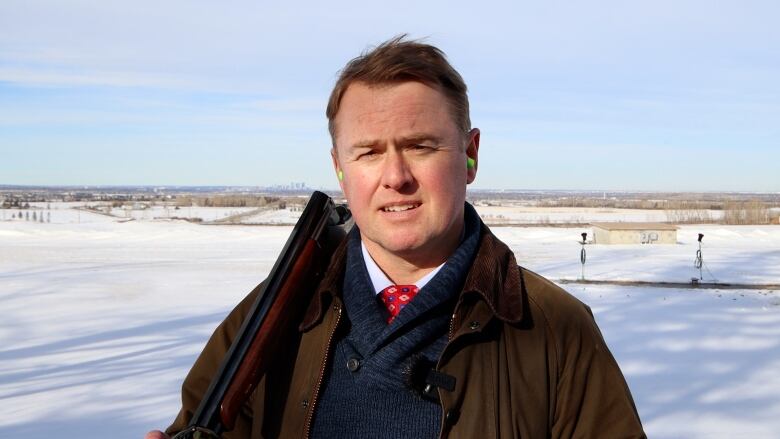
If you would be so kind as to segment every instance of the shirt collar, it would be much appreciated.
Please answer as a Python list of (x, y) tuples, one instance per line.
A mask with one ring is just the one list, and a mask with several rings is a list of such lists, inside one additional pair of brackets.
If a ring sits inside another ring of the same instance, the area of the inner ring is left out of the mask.
[[(378, 294), (387, 287), (394, 285), (394, 284), (379, 267), (368, 252), (364, 244), (361, 239), (361, 248), (365, 264), (373, 286), (376, 294)], [(422, 289), (440, 270), (446, 262), (440, 265), (413, 284), (419, 289)]]

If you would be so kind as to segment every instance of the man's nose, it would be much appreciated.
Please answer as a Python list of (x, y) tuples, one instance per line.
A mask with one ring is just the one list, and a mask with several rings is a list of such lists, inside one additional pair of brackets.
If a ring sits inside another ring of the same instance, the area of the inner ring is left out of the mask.
[(391, 151), (387, 151), (383, 166), (381, 180), (383, 187), (396, 190), (400, 190), (405, 186), (409, 184), (413, 181), (413, 176), (407, 159), (404, 155), (402, 151)]

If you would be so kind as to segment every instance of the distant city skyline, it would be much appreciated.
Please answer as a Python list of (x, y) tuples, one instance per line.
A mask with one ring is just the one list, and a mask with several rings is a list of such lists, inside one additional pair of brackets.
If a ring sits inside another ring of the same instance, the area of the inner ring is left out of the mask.
[(776, 25), (780, 4), (772, 1), (712, 2), (692, 1), (621, 2), (616, 0), (576, 2), (395, 2), (391, 8), (350, 1), (333, 4), (285, 5), (238, 1), (228, 5), (185, 1), (116, 3), (29, 1), (7, 0), (0, 7), (0, 185), (203, 186), (265, 186), (305, 181), (311, 188), (338, 189), (329, 154), (330, 141), (323, 109), (339, 68), (362, 51), (402, 32), (442, 48), (469, 85), (472, 122), (482, 130), (479, 170), (473, 189), (780, 192), (777, 164), (780, 160), (780, 32)]

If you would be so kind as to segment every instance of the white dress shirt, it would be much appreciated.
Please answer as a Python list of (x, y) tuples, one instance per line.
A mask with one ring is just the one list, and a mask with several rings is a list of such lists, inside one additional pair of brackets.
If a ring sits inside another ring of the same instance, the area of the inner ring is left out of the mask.
[[(395, 285), (378, 266), (369, 253), (361, 239), (361, 247), (364, 261), (376, 294), (379, 294), (381, 291), (390, 286)], [(432, 279), (444, 265), (447, 262), (443, 263), (414, 283), (417, 288), (420, 289)]]

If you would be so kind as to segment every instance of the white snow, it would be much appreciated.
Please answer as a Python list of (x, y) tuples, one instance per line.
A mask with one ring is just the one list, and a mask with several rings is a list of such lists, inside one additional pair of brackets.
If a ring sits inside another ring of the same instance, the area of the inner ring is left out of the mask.
[(177, 207), (174, 205), (157, 205), (146, 208), (139, 208), (133, 209), (121, 207), (117, 207), (110, 210), (111, 214), (119, 218), (132, 218), (138, 220), (181, 218), (190, 218), (194, 219), (198, 218), (204, 222), (221, 220), (254, 210), (252, 207), (207, 207), (189, 206)]
[[(267, 274), (291, 230), (291, 226), (203, 226), (180, 221), (134, 221), (119, 223), (116, 218), (85, 212), (54, 222), (55, 214), (74, 215), (75, 210), (53, 210), (51, 223), (0, 220), (0, 399), (5, 413), (0, 418), (0, 437), (139, 438), (150, 428), (164, 428), (177, 412), (180, 382), (213, 329), (233, 306)], [(590, 305), (612, 351), (624, 371), (650, 438), (771, 438), (780, 436), (780, 292), (764, 290), (701, 290), (568, 284), (563, 286)], [(686, 281), (699, 273), (693, 268), (697, 233), (704, 233), (705, 281), (780, 284), (780, 226), (682, 226), (677, 245), (589, 245), (585, 274), (588, 279)], [(495, 227), (491, 230), (514, 249), (519, 263), (552, 279), (575, 279), (581, 276), (579, 234), (588, 228), (529, 228)]]
[[(674, 217), (672, 213), (665, 210), (622, 209), (612, 208), (560, 207), (513, 206), (508, 204), (496, 206), (476, 206), (477, 211), (485, 222), (489, 224), (500, 224), (504, 223), (517, 224), (554, 224), (625, 221), (634, 222), (665, 222)], [(723, 215), (723, 211), (707, 210), (707, 214), (714, 219), (720, 219)]]

